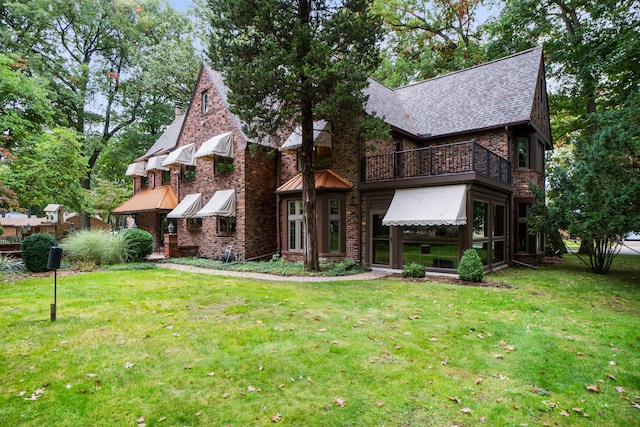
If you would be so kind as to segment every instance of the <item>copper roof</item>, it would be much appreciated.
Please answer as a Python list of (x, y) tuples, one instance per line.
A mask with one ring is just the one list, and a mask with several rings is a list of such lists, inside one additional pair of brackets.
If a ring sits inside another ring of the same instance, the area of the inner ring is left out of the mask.
[[(329, 169), (315, 171), (315, 186), (317, 190), (326, 190), (330, 189), (337, 190), (350, 190), (354, 186), (336, 173)], [(278, 193), (302, 191), (302, 174), (300, 173), (293, 178), (282, 185), (275, 191)]]
[(177, 206), (177, 199), (174, 192), (169, 185), (165, 185), (151, 189), (146, 189), (138, 192), (132, 197), (114, 209), (111, 213), (118, 214), (128, 214), (147, 211), (161, 210), (165, 210), (169, 211), (173, 209)]

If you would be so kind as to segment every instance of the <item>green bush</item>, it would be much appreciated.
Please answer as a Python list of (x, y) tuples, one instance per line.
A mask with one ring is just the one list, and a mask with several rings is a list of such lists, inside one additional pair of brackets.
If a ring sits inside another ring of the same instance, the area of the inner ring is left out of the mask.
[(482, 261), (477, 252), (473, 249), (467, 249), (464, 253), (460, 261), (457, 272), (460, 278), (461, 279), (467, 281), (478, 282), (482, 281), (484, 272)]
[(21, 243), (22, 258), (27, 269), (32, 272), (44, 272), (48, 271), (47, 264), (48, 266), (49, 249), (56, 244), (55, 239), (50, 235), (46, 233), (35, 233), (25, 238)]
[(404, 265), (404, 268), (401, 276), (405, 278), (409, 277), (416, 278), (421, 278), (425, 277), (426, 270), (425, 266), (417, 263), (411, 262), (413, 263), (408, 263)]
[(120, 234), (124, 237), (126, 248), (126, 262), (136, 262), (141, 261), (149, 255), (153, 253), (153, 236), (147, 231), (135, 228), (123, 230)]
[(66, 258), (75, 265), (87, 270), (87, 267), (93, 265), (97, 266), (117, 264), (125, 261), (126, 251), (126, 244), (124, 236), (118, 234), (114, 235), (102, 230), (82, 230), (72, 234), (61, 242)]

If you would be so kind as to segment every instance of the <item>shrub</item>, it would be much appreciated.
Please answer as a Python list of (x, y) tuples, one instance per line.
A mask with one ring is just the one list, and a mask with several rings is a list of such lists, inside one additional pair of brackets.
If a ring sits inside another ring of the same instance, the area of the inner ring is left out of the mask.
[(32, 272), (44, 272), (49, 271), (47, 267), (48, 263), (49, 249), (56, 244), (55, 239), (50, 235), (46, 233), (35, 233), (25, 238), (21, 243), (22, 258), (27, 269)]
[(418, 278), (422, 278), (425, 276), (426, 270), (425, 266), (417, 263), (412, 262), (404, 265), (404, 268), (402, 273), (402, 277), (407, 278), (407, 277)]
[(135, 228), (131, 229), (126, 229), (119, 233), (124, 237), (126, 249), (126, 255), (125, 257), (127, 262), (137, 262), (142, 260), (153, 252), (153, 236), (147, 231)]
[(102, 230), (81, 230), (64, 239), (61, 243), (61, 245), (65, 251), (65, 257), (76, 266), (85, 269), (93, 265), (98, 266), (115, 264), (124, 262), (126, 253), (126, 244), (123, 236), (119, 234), (114, 235)]
[(478, 282), (482, 281), (484, 272), (482, 261), (477, 252), (473, 249), (467, 249), (464, 253), (460, 261), (457, 271), (460, 279), (467, 281)]
[(22, 271), (24, 268), (24, 261), (21, 259), (14, 258), (10, 256), (4, 255), (0, 255), (0, 271), (7, 273), (16, 273)]

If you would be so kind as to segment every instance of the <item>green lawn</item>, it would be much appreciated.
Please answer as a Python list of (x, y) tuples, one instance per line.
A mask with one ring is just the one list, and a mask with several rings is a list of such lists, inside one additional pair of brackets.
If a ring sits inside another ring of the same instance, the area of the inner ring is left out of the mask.
[(514, 287), (472, 287), (422, 281), (385, 280), (365, 282), (347, 281), (317, 283), (267, 282), (164, 270), (98, 272), (58, 277), (58, 321), (49, 322), (49, 306), (53, 299), (53, 276), (0, 284), (0, 426), (218, 426), (279, 425), (302, 426), (631, 426), (640, 424), (640, 257), (618, 256), (610, 276), (595, 276), (568, 255), (568, 261), (537, 270), (511, 269), (486, 277)]

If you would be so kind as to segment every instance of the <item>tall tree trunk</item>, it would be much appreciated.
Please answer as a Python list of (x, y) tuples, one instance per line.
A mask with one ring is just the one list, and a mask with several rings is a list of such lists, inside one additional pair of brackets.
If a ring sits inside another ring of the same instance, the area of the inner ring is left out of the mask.
[[(311, 83), (310, 79), (303, 70), (300, 76), (300, 82), (303, 88), (301, 92), (301, 115), (302, 143), (300, 151), (302, 159), (302, 191), (304, 242), (304, 266), (306, 270), (319, 271), (318, 238), (316, 212), (316, 200), (315, 177), (313, 163), (313, 105), (309, 93), (308, 87)], [(311, 49), (310, 19), (311, 15), (311, 5), (309, 0), (299, 0), (299, 18), (304, 29), (301, 33), (301, 38), (298, 42), (297, 53), (300, 58), (306, 57)]]

